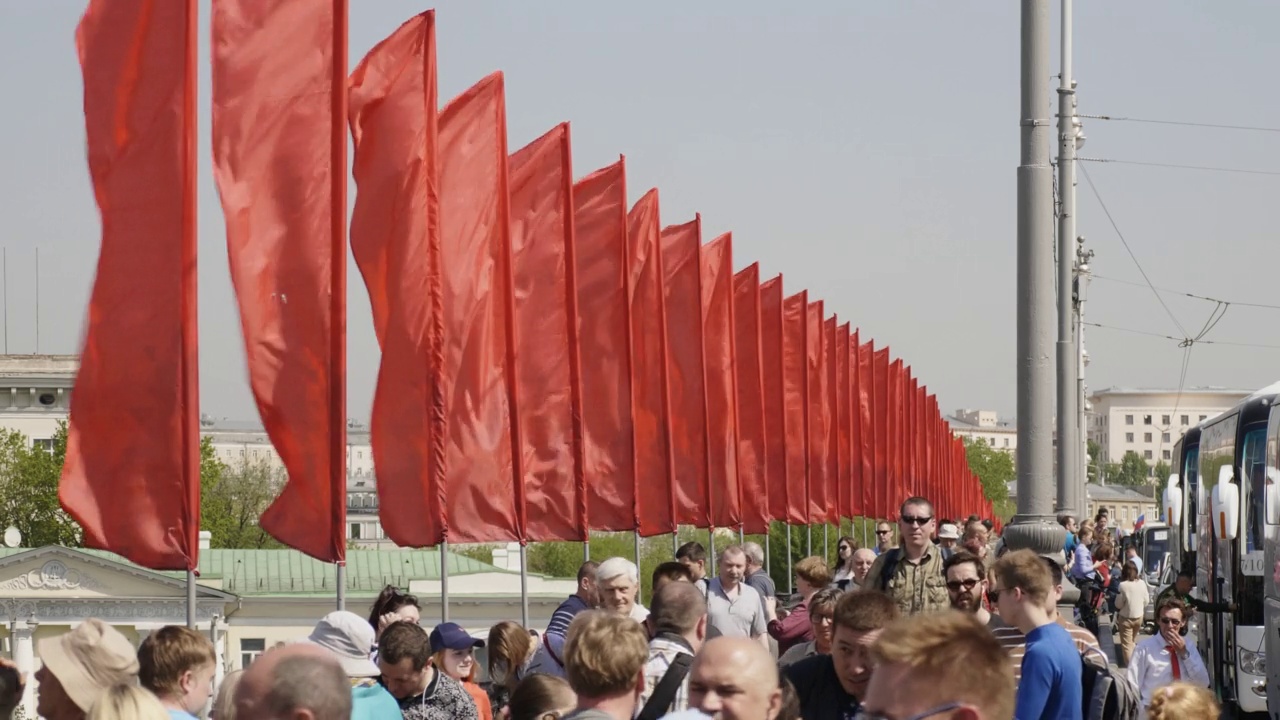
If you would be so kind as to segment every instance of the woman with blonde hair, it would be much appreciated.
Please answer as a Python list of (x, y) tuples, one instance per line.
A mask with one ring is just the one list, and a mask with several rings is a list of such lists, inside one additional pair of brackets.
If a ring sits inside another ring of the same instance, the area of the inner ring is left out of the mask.
[(1153, 694), (1147, 713), (1148, 720), (1220, 720), (1221, 709), (1215, 697), (1209, 690), (1183, 682), (1174, 682), (1167, 686), (1156, 690)]
[(488, 673), (493, 684), (513, 693), (517, 684), (527, 676), (540, 673), (563, 676), (563, 670), (549, 655), (543, 641), (515, 621), (502, 621), (491, 627), (488, 639)]
[(152, 693), (135, 684), (117, 684), (107, 689), (94, 704), (87, 716), (87, 720), (170, 720), (169, 712)]
[(485, 641), (474, 638), (456, 623), (448, 622), (437, 625), (430, 634), (430, 642), (433, 666), (446, 675), (460, 682), (475, 704), (478, 712), (479, 720), (493, 720), (493, 715), (490, 700), (486, 691), (475, 682), (476, 665), (474, 655), (475, 648), (484, 648)]
[(219, 686), (210, 713), (211, 720), (235, 720), (236, 716), (234, 699), (235, 691), (243, 675), (244, 670), (236, 670), (226, 675)]

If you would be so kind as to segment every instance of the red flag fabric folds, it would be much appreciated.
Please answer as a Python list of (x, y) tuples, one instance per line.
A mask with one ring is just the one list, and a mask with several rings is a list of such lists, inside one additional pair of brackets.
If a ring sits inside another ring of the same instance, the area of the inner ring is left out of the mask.
[(351, 248), (370, 296), (374, 325), (382, 353), (371, 418), (371, 444), (377, 476), (380, 521), (387, 536), (400, 546), (421, 547), (438, 545), (444, 532), (443, 486), (441, 480), (445, 412), (436, 379), (440, 367), (438, 334), (442, 323), (439, 268), (439, 220), (434, 13), (428, 12), (415, 16), (370, 51), (350, 77), (349, 116), (354, 148), (354, 171), (357, 193), (351, 224)]
[(809, 441), (808, 348), (808, 311), (807, 290), (785, 298), (783, 306), (782, 364), (786, 439), (785, 443), (787, 480), (787, 508), (786, 521), (790, 524), (808, 524), (810, 515), (808, 488)]
[(881, 517), (876, 490), (877, 467), (876, 456), (878, 444), (876, 436), (879, 431), (875, 409), (875, 380), (873, 359), (875, 354), (874, 341), (869, 341), (858, 346), (858, 410), (861, 432), (860, 436), (861, 450), (861, 480), (863, 511), (863, 516)]
[(586, 484), (587, 521), (590, 529), (616, 531), (636, 530), (636, 452), (632, 419), (631, 322), (627, 274), (627, 204), (624, 159), (580, 179), (573, 188), (576, 278), (580, 327), (578, 338), (580, 344), (584, 480)]
[(700, 217), (690, 222), (664, 228), (661, 235), (668, 348), (669, 429), (674, 472), (673, 483), (675, 522), (705, 527), (709, 524), (707, 500), (709, 490), (708, 471), (707, 387), (704, 362), (701, 277), (699, 263), (700, 241)]
[(826, 522), (828, 457), (827, 434), (827, 377), (825, 367), (823, 301), (816, 301), (808, 305), (806, 337), (808, 432), (809, 445), (807, 483), (808, 491), (808, 523)]
[(577, 333), (572, 182), (569, 127), (565, 122), (510, 156), (511, 254), (517, 334), (517, 388), (526, 518), (525, 540), (587, 540), (586, 504), (581, 457), (581, 406)]
[(451, 101), (441, 112), (439, 121), (442, 308), (444, 312), (440, 381), (447, 415), (444, 454), (447, 540), (457, 542), (515, 541), (523, 537), (523, 484), (514, 480), (523, 477), (522, 457), (512, 449), (520, 447), (517, 425), (510, 420), (520, 415), (513, 395), (514, 351), (508, 172), (503, 74), (496, 71)]
[(787, 394), (785, 390), (784, 334), (784, 303), (782, 279), (781, 274), (762, 283), (760, 287), (761, 349), (762, 380), (764, 396), (766, 449), (765, 466), (770, 520), (787, 521), (789, 516), (789, 500), (791, 489), (792, 458), (788, 444), (787, 418)]
[(672, 450), (668, 431), (671, 415), (667, 376), (668, 368), (667, 326), (663, 285), (664, 261), (660, 227), (658, 191), (652, 188), (633, 207), (628, 216), (629, 277), (634, 425), (636, 461), (636, 501), (639, 533), (643, 536), (672, 533), (676, 529), (674, 512)]
[(92, 0), (76, 31), (76, 43), (84, 79), (84, 108), (90, 176), (102, 221), (102, 245), (88, 311), (86, 334), (72, 398), (67, 448), (59, 489), (60, 504), (83, 527), (85, 546), (114, 551), (142, 566), (160, 570), (188, 570), (197, 568), (199, 520), (199, 415), (196, 335), (195, 124), (196, 2), (175, 0), (159, 5)]
[(767, 436), (762, 352), (763, 348), (761, 298), (758, 264), (754, 263), (734, 276), (734, 349), (738, 419), (738, 468), (743, 532), (755, 534), (768, 532), (770, 513), (767, 458)]
[(731, 235), (726, 233), (701, 248), (700, 258), (706, 389), (708, 468), (708, 508), (712, 527), (737, 527), (741, 522), (739, 460), (739, 414), (735, 373), (734, 320), (734, 282)]
[(889, 375), (889, 348), (885, 347), (874, 352), (873, 361), (874, 385), (874, 397), (873, 410), (875, 415), (874, 456), (876, 515), (883, 518), (895, 518), (897, 512), (893, 505), (901, 503), (901, 498), (894, 500), (894, 490), (890, 484), (890, 450)]
[(340, 563), (345, 557), (346, 450), (345, 373), (346, 5), (308, 0), (214, 0), (212, 7), (212, 122), (214, 169), (225, 218), (231, 272), (239, 306), (251, 385), (263, 424), (288, 473), (287, 484), (259, 520), (262, 528), (280, 541), (321, 560)]
[(834, 342), (829, 346), (835, 355), (834, 365), (836, 378), (833, 384), (832, 399), (836, 421), (835, 445), (837, 452), (837, 489), (836, 496), (840, 516), (852, 518), (855, 514), (852, 496), (853, 489), (851, 463), (852, 441), (852, 397), (850, 369), (850, 327), (846, 322), (837, 329)]

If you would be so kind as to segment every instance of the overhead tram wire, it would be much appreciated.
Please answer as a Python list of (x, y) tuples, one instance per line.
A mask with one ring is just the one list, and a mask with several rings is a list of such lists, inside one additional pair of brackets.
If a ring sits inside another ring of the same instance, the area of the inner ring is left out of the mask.
[[(1157, 290), (1181, 296), (1204, 301), (1224, 304), (1236, 307), (1245, 307), (1263, 309), (1280, 310), (1280, 305), (1273, 304), (1228, 300), (1224, 300), (1210, 296), (1201, 295), (1181, 290), (1157, 286)], [(1138, 282), (1094, 274), (1092, 274), (1091, 279), (1138, 287), (1148, 287), (1145, 283)]]
[[(1177, 343), (1179, 347), (1189, 347), (1187, 338), (1180, 338), (1170, 335), (1131, 328), (1121, 327), (1087, 321), (1082, 324), (1087, 326), (1110, 331), (1145, 336), (1163, 340), (1167, 340)], [(1217, 345), (1227, 347), (1235, 347), (1274, 350), (1280, 350), (1280, 345), (1231, 341), (1202, 339), (1194, 341), (1194, 345)]]
[(1102, 158), (1076, 157), (1077, 162), (1090, 163), (1119, 164), (1150, 167), (1230, 173), (1270, 176), (1280, 176), (1280, 171), (1233, 168), (1213, 166), (1206, 166), (1138, 161)]
[(1280, 128), (1226, 124), (1182, 121), (1126, 117), (1103, 115), (1082, 115), (1078, 116), (1087, 119), (1094, 119), (1107, 121), (1128, 122), (1165, 125), (1244, 131), (1280, 133)]

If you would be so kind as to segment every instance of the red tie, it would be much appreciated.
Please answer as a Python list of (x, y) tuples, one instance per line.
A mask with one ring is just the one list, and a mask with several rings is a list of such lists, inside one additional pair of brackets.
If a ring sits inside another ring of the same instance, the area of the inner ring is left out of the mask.
[(1176, 682), (1181, 679), (1181, 675), (1180, 660), (1177, 652), (1172, 645), (1167, 645), (1165, 649), (1169, 652), (1171, 662), (1172, 678)]

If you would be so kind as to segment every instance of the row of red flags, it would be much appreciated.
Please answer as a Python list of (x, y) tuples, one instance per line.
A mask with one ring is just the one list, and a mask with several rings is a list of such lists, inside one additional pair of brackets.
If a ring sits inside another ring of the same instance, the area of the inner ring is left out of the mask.
[[(274, 537), (317, 558), (341, 563), (345, 556), (346, 133), (353, 138), (356, 193), (349, 243), (367, 287), (382, 358), (373, 407), (371, 433), (382, 523), (387, 536), (404, 547), (454, 542), (583, 540), (590, 529), (669, 534), (682, 524), (765, 532), (769, 522), (824, 523), (855, 516), (890, 517), (908, 495), (928, 495), (943, 515), (992, 511), (935, 401), (908, 368), (801, 292), (784, 295), (781, 276), (762, 281), (755, 263), (735, 274), (729, 233), (703, 244), (701, 219), (662, 228), (656, 188), (628, 207), (624, 159), (574, 182), (567, 122), (509, 155), (502, 73), (487, 77), (438, 110), (433, 12), (418, 14), (372, 50), (347, 78), (346, 0), (213, 0), (213, 153), (252, 387), (263, 423), (288, 472), (288, 483), (259, 521)], [(61, 502), (84, 528), (86, 544), (114, 550), (149, 568), (192, 569), (197, 563), (199, 515), (195, 190), (196, 1), (92, 0), (76, 35), (84, 76), (90, 172), (103, 221), (103, 242), (72, 410)]]

